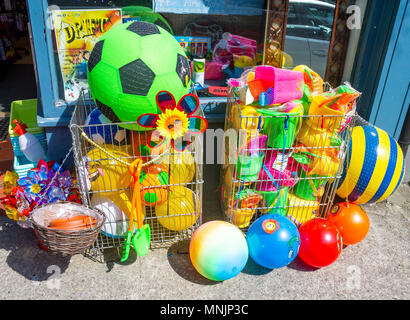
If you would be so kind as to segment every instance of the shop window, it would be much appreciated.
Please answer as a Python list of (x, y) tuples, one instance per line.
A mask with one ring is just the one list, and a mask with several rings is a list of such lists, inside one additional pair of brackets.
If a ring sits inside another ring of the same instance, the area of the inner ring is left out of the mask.
[(289, 0), (287, 27), (285, 39), (285, 53), (290, 57), (291, 61), (290, 66), (295, 66), (301, 64), (307, 65), (324, 77), (326, 72), (327, 60), (328, 55), (335, 9), (336, 0), (332, 3), (321, 1)]
[[(96, 0), (92, 1), (84, 0), (49, 0), (48, 5), (50, 12), (54, 9), (68, 10), (89, 9), (122, 9), (123, 13), (132, 6), (137, 6), (151, 10), (158, 15), (158, 19), (153, 22), (167, 29), (176, 36), (210, 37), (210, 45), (202, 43), (200, 46), (194, 45), (186, 50), (195, 52), (190, 58), (199, 56), (204, 57), (210, 62), (214, 57), (214, 49), (226, 33), (249, 39), (252, 44), (252, 49), (256, 52), (253, 58), (255, 62), (280, 66), (261, 59), (264, 50), (269, 47), (272, 40), (288, 58), (284, 67), (291, 68), (297, 65), (304, 64), (309, 66), (324, 78), (326, 74), (331, 37), (336, 5), (336, 1), (328, 0), (319, 1), (315, 0), (281, 0), (275, 1), (275, 7), (267, 8), (266, 4), (274, 1), (256, 0), (251, 1), (245, 0), (189, 0), (158, 1), (146, 0)], [(76, 74), (75, 79), (65, 80), (62, 75), (63, 71), (57, 45), (55, 41), (55, 30), (51, 30), (50, 45), (50, 55), (54, 55), (54, 65), (55, 77), (58, 83), (59, 99), (65, 100), (65, 93), (67, 86), (76, 86), (86, 82), (86, 69), (82, 67), (72, 68)], [(90, 50), (83, 50), (73, 60), (74, 64), (82, 59), (86, 61)], [(244, 55), (249, 54), (244, 46), (238, 45), (238, 55)], [(122, 21), (126, 22), (130, 18), (123, 15)]]

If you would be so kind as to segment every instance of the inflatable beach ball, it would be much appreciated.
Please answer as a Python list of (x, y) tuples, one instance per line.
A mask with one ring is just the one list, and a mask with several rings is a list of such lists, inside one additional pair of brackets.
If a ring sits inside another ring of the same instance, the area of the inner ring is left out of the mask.
[(167, 201), (160, 204), (155, 207), (155, 213), (158, 219), (158, 222), (165, 228), (175, 231), (181, 231), (191, 227), (196, 223), (199, 213), (199, 201), (197, 200), (195, 205), (196, 198), (194, 191), (182, 186), (174, 186)]
[(247, 241), (250, 255), (253, 260), (260, 265), (269, 269), (280, 268), (286, 266), (294, 260), (298, 254), (300, 243), (300, 237), (298, 229), (294, 223), (288, 218), (284, 216), (276, 214), (267, 214), (257, 219), (251, 226), (247, 232)]
[[(103, 212), (106, 216), (106, 221), (101, 230), (101, 233), (112, 238), (123, 238), (128, 229), (129, 217), (131, 212), (132, 202), (132, 191), (128, 189), (123, 191), (101, 194), (103, 193), (96, 193), (92, 195), (91, 202), (91, 206)], [(145, 211), (145, 207), (143, 207), (143, 212)], [(137, 224), (135, 220), (133, 224)]]
[(191, 152), (187, 150), (186, 151), (172, 153), (171, 156), (166, 156), (162, 158), (161, 162), (165, 165), (169, 166), (170, 175), (172, 179), (175, 184), (180, 184), (189, 183), (194, 180), (196, 170), (195, 159)]
[(300, 246), (298, 254), (302, 261), (311, 266), (318, 268), (326, 267), (337, 260), (341, 253), (343, 245), (343, 241), (339, 231), (335, 225), (328, 220), (320, 218), (316, 218), (308, 221), (299, 227), (300, 241)]
[(358, 126), (352, 129), (352, 134), (348, 149), (348, 153), (345, 158), (344, 171), (337, 191), (337, 195), (349, 202), (358, 204), (373, 203), (379, 202), (384, 200), (394, 193), (403, 180), (405, 169), (403, 153), (396, 140), (383, 130), (372, 126)]
[[(118, 190), (127, 188), (130, 186), (131, 178), (129, 171), (129, 166), (113, 158), (97, 148), (90, 150), (87, 154), (89, 161), (85, 164), (89, 167), (87, 176), (91, 185), (91, 189), (95, 192), (99, 191), (104, 192), (110, 192), (113, 190)], [(104, 145), (103, 149), (105, 150), (116, 158), (126, 162), (131, 158), (128, 147), (124, 146)]]
[(136, 121), (141, 114), (151, 113), (158, 114), (161, 110), (157, 107), (156, 98), (157, 93), (165, 90), (171, 92), (177, 101), (189, 92), (191, 81), (191, 72), (190, 65), (184, 51), (175, 38), (167, 31), (155, 24), (138, 21), (117, 25), (101, 36), (91, 52), (88, 64), (88, 77), (89, 89), (98, 108), (111, 122), (135, 122), (119, 125), (130, 130), (146, 131), (148, 129), (138, 125)]
[(104, 116), (98, 108), (94, 108), (87, 117), (85, 124), (86, 126), (85, 131), (88, 137), (96, 143), (100, 145), (107, 144), (122, 145), (126, 143), (126, 137), (127, 133), (125, 129), (113, 124), (108, 118)]
[(210, 221), (200, 226), (194, 233), (191, 239), (189, 251), (191, 261), (196, 270), (204, 277), (216, 281), (222, 281), (232, 278), (240, 273), (246, 265), (248, 258), (248, 246), (244, 235), (240, 229), (230, 223), (223, 221)]

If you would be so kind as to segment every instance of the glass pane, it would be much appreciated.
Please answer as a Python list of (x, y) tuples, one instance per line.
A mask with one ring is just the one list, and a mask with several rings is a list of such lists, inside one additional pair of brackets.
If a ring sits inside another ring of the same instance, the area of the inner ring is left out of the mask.
[(296, 0), (290, 0), (289, 5), (287, 28), (285, 43), (285, 51), (291, 58), (293, 66), (303, 64), (308, 66), (318, 73), (321, 77), (325, 76), (329, 48), (332, 30), (336, 1)]
[[(135, 6), (143, 7), (156, 13), (159, 17), (154, 21), (150, 21), (168, 29), (186, 49), (187, 56), (192, 59), (197, 58), (205, 58), (207, 62), (204, 85), (225, 85), (228, 77), (238, 77), (243, 67), (251, 66), (262, 62), (266, 22), (265, 0), (217, 0), (175, 0), (171, 1), (133, 0), (97, 0), (93, 1), (85, 0), (48, 0), (49, 10), (94, 9), (122, 9), (122, 22), (126, 22), (130, 18), (141, 19)], [(302, 64), (308, 65), (324, 78), (325, 74), (336, 1), (328, 0), (323, 1), (313, 0), (290, 0), (289, 4), (286, 36), (285, 41), (285, 52), (292, 62), (285, 67), (292, 67)], [(72, 53), (71, 66), (72, 70), (70, 74), (75, 79), (63, 79), (62, 72), (61, 53), (55, 40), (55, 31), (52, 26), (52, 54), (54, 58), (60, 98), (65, 101), (72, 87), (86, 85), (86, 62), (90, 49), (85, 49)]]
[[(206, 83), (214, 85), (226, 85), (226, 79), (233, 76), (239, 76), (244, 66), (256, 65), (256, 51), (262, 53), (265, 27), (265, 0), (240, 0), (236, 1), (226, 0), (211, 1), (197, 0), (150, 1), (122, 0), (105, 1), (69, 0), (49, 0), (49, 13), (60, 9), (63, 14), (69, 10), (117, 9), (122, 9), (122, 22), (127, 22), (130, 16), (134, 17), (138, 16), (138, 6), (153, 10), (158, 16), (157, 21), (148, 21), (156, 23), (170, 31), (186, 49), (187, 56), (192, 59), (197, 58), (205, 58), (212, 69), (207, 75)], [(58, 80), (59, 96), (68, 102), (75, 101), (77, 88), (85, 87), (87, 83), (87, 73), (86, 64), (90, 49), (73, 50), (69, 53), (70, 59), (62, 58), (61, 43), (56, 43), (56, 36), (55, 21), (53, 21), (51, 31), (56, 74)], [(221, 41), (224, 36), (230, 38), (229, 42), (231, 46), (228, 54), (223, 45), (224, 41)], [(228, 67), (222, 76), (222, 65)], [(211, 64), (219, 59), (220, 64)], [(214, 53), (214, 48), (219, 48), (218, 52)], [(69, 64), (68, 69), (63, 65)], [(241, 67), (235, 69), (235, 65)]]

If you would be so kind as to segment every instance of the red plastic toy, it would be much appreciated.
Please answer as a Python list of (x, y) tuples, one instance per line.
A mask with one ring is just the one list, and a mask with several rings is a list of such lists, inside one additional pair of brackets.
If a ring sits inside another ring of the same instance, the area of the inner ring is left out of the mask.
[(334, 224), (325, 219), (319, 218), (315, 218), (304, 223), (299, 229), (301, 243), (298, 255), (308, 265), (319, 268), (327, 266), (334, 262), (339, 256), (341, 252), (343, 243), (342, 242), (342, 238), (338, 230)]

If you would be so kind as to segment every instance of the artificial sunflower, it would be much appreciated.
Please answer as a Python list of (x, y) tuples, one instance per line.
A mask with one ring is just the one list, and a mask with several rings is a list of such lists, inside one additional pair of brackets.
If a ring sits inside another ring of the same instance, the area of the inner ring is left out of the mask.
[[(183, 138), (186, 133), (195, 134), (203, 133), (207, 128), (207, 122), (203, 117), (192, 115), (199, 109), (199, 101), (198, 97), (192, 94), (188, 94), (182, 97), (177, 104), (172, 94), (166, 91), (162, 91), (157, 94), (156, 99), (158, 106), (162, 112), (161, 114), (151, 114), (149, 113), (141, 115), (137, 120), (138, 124), (143, 127), (150, 128), (156, 128), (164, 143), (170, 143), (175, 150), (182, 151), (189, 145), (189, 141), (182, 141), (179, 139)], [(155, 141), (152, 145), (158, 146), (160, 144)], [(174, 141), (178, 140), (177, 145)]]
[(189, 127), (189, 121), (186, 113), (176, 109), (167, 109), (164, 113), (160, 114), (158, 119), (156, 123), (157, 129), (162, 136), (169, 139), (175, 139), (183, 137), (184, 133), (188, 131)]

